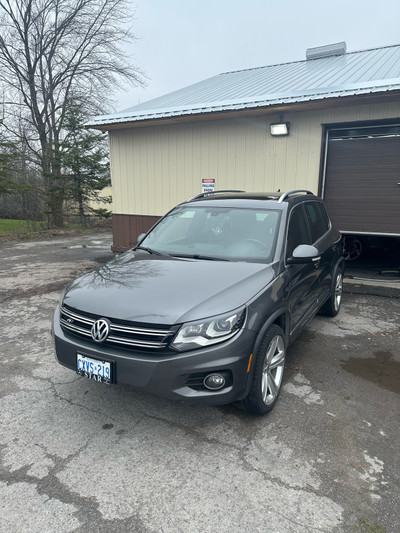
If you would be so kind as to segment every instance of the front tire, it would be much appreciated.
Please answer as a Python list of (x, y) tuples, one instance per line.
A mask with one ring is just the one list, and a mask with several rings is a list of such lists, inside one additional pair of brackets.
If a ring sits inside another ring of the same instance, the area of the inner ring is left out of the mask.
[(266, 333), (258, 349), (253, 376), (251, 387), (249, 394), (243, 401), (243, 406), (249, 413), (257, 415), (264, 415), (271, 411), (275, 405), (281, 389), (284, 371), (286, 354), (286, 343), (283, 330), (278, 325), (272, 325)]

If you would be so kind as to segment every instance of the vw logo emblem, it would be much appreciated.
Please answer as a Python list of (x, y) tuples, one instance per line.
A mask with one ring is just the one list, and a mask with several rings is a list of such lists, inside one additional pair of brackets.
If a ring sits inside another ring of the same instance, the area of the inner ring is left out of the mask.
[(91, 335), (93, 340), (100, 343), (105, 341), (107, 338), (110, 332), (110, 327), (109, 322), (105, 319), (98, 319), (93, 325), (91, 329)]

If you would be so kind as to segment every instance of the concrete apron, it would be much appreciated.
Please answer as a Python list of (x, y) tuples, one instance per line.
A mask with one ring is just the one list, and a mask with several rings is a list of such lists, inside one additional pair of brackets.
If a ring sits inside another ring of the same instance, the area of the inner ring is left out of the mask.
[(400, 296), (400, 269), (391, 269), (386, 271), (366, 270), (361, 270), (350, 266), (346, 268), (345, 273), (343, 290), (348, 293), (361, 294), (399, 298)]

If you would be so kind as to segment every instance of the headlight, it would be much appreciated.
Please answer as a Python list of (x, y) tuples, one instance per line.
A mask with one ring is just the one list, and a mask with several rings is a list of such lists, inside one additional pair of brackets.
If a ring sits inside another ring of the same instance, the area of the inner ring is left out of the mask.
[(210, 345), (224, 341), (234, 336), (240, 330), (243, 325), (245, 317), (245, 309), (241, 309), (199, 321), (183, 324), (178, 333), (175, 339), (171, 344), (171, 347), (179, 351), (188, 350)]

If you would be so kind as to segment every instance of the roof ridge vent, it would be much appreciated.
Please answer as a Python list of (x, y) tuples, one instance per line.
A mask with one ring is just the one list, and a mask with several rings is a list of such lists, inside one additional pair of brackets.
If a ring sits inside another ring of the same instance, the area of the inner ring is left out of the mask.
[(346, 42), (345, 41), (337, 43), (306, 49), (306, 59), (308, 60), (319, 59), (334, 56), (338, 56), (345, 55), (347, 50)]

